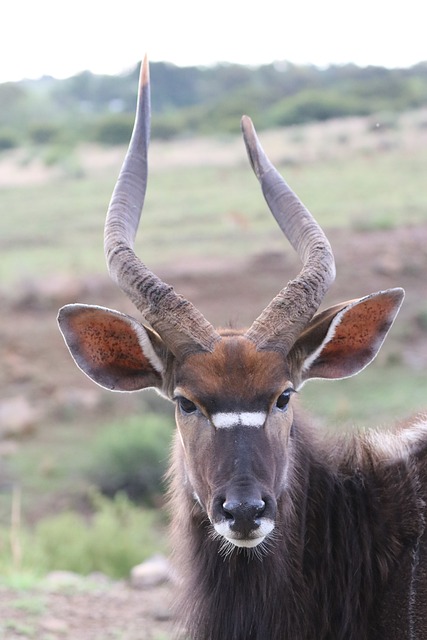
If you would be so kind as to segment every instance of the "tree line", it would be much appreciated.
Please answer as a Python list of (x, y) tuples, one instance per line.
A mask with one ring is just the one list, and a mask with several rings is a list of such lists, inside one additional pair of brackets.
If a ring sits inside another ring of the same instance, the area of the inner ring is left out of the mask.
[[(233, 64), (221, 64), (211, 67), (179, 67), (164, 62), (151, 64), (152, 102), (153, 118), (152, 137), (168, 138), (190, 134), (233, 133), (237, 131), (242, 113), (250, 113), (259, 129), (304, 123), (309, 121), (356, 115), (368, 115), (380, 112), (399, 112), (427, 105), (427, 61), (405, 69), (390, 69), (373, 66), (362, 68), (352, 64), (322, 68), (311, 65), (295, 65), (287, 62), (251, 67)], [(43, 77), (39, 80), (0, 84), (0, 149), (30, 142), (38, 144), (54, 141), (92, 140), (112, 144), (127, 142), (132, 125), (139, 65), (130, 71), (118, 76), (98, 75), (86, 71), (64, 80)]]

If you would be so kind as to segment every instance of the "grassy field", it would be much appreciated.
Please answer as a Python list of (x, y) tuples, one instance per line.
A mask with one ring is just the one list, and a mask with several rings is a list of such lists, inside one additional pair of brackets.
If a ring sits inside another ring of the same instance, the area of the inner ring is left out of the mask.
[[(264, 133), (261, 137), (266, 149), (290, 184), (325, 227), (372, 229), (417, 224), (426, 220), (425, 167), (427, 163), (427, 131), (420, 125), (421, 115), (396, 119), (393, 127), (374, 129), (370, 121), (354, 119)], [(194, 140), (152, 144), (150, 175), (143, 229), (137, 242), (138, 249), (150, 264), (168, 263), (185, 257), (213, 256), (221, 260), (233, 255), (249, 255), (255, 252), (282, 250), (283, 241), (266, 210), (258, 185), (250, 169), (241, 140), (232, 138), (221, 141)], [(13, 284), (21, 279), (58, 272), (85, 274), (104, 271), (101, 237), (105, 212), (125, 149), (106, 153), (107, 164), (98, 150), (86, 147), (74, 152), (80, 170), (77, 177), (59, 162), (50, 179), (46, 176), (36, 184), (0, 188), (0, 244), (2, 251), (0, 278), (3, 285)], [(21, 157), (14, 170), (25, 175)], [(7, 155), (0, 159), (0, 171), (8, 161)]]

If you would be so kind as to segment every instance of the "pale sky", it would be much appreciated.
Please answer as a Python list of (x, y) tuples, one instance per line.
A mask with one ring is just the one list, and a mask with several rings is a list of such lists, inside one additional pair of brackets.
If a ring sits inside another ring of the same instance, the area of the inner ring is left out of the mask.
[(390, 0), (311, 0), (214, 0), (210, 3), (199, 0), (75, 0), (64, 2), (60, 0), (12, 0), (3, 6), (0, 45), (0, 82), (51, 75), (62, 79), (87, 69), (97, 73), (115, 74), (130, 69), (147, 52), (151, 61), (166, 60), (181, 66), (233, 62), (245, 64), (261, 64), (284, 60), (296, 63), (310, 63), (320, 66), (353, 62), (359, 65), (408, 66), (427, 60), (427, 5), (421, 0), (408, 0), (397, 2)]

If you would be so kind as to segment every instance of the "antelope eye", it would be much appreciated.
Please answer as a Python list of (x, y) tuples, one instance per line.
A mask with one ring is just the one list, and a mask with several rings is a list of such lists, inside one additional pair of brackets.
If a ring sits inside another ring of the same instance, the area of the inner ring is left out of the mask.
[(279, 396), (276, 402), (276, 408), (282, 411), (285, 411), (289, 402), (291, 396), (293, 392), (293, 389), (287, 389)]
[(181, 396), (177, 399), (180, 410), (185, 414), (191, 414), (196, 412), (197, 410), (197, 406), (190, 400), (182, 396)]

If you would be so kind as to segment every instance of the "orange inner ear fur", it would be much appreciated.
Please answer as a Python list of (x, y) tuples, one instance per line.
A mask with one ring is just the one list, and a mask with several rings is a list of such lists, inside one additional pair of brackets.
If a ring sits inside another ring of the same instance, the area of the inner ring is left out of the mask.
[[(318, 316), (324, 316), (322, 332), (322, 321), (314, 322), (312, 334), (309, 329), (304, 337), (307, 346), (312, 339), (311, 351), (314, 357), (310, 363), (310, 351), (306, 345), (307, 361), (305, 378), (315, 377), (332, 378), (348, 377), (357, 373), (371, 362), (378, 352), (387, 333), (390, 328), (399, 309), (403, 296), (403, 291), (396, 289), (371, 295), (358, 301), (352, 301), (346, 306), (332, 308), (330, 314), (326, 311)], [(313, 348), (314, 336), (318, 338), (323, 334), (325, 343), (317, 342), (318, 353), (316, 355), (316, 343)], [(331, 336), (326, 336), (329, 331)], [(336, 309), (337, 313), (332, 313)]]
[(114, 389), (122, 391), (132, 391), (148, 387), (160, 387), (162, 382), (162, 376), (155, 368), (149, 358), (144, 352), (138, 332), (146, 332), (144, 328), (135, 321), (116, 312), (98, 307), (72, 305), (62, 313), (61, 326), (70, 351), (79, 367), (92, 379), (97, 383), (109, 389)]
[(378, 334), (382, 333), (383, 327), (386, 331), (390, 324), (388, 320), (392, 307), (391, 303), (379, 306), (375, 300), (369, 300), (361, 304), (358, 304), (351, 308), (350, 313), (344, 313), (341, 320), (335, 329), (334, 335), (332, 340), (326, 344), (322, 353), (327, 357), (337, 357), (341, 355), (345, 344), (345, 349), (355, 353), (370, 349), (371, 345), (375, 345), (378, 339)]
[(148, 361), (143, 352), (136, 335), (129, 324), (113, 316), (102, 316), (91, 317), (74, 318), (71, 324), (74, 330), (80, 334), (81, 355), (96, 367), (101, 366), (109, 368), (126, 370), (130, 373), (140, 371)]

